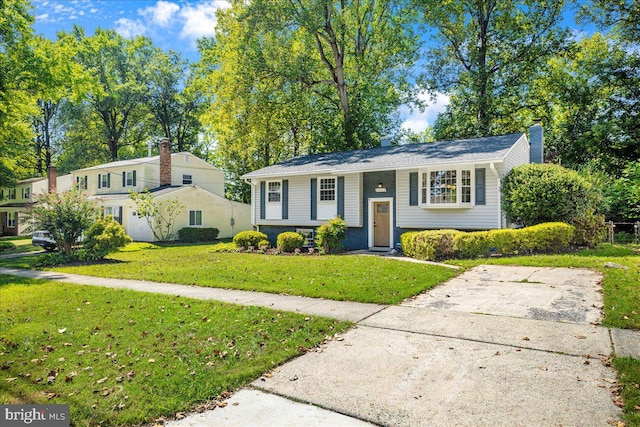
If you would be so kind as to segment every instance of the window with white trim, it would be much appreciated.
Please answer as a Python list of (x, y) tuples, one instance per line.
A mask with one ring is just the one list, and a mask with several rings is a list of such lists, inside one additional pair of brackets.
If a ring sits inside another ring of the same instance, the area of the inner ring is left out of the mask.
[(202, 211), (200, 210), (190, 210), (189, 213), (189, 225), (192, 226), (201, 226), (202, 224)]
[(30, 198), (30, 187), (26, 187), (22, 189), (22, 197), (23, 199), (27, 199)]
[(134, 173), (133, 171), (130, 171), (126, 172), (125, 186), (128, 187), (133, 187), (134, 185)]
[(77, 176), (76, 179), (76, 189), (82, 190), (86, 190), (87, 188), (87, 176)]
[(269, 181), (266, 183), (265, 208), (265, 219), (275, 219), (279, 220), (282, 219), (282, 181)]
[(421, 203), (423, 206), (440, 207), (465, 207), (472, 206), (473, 188), (473, 175), (471, 169), (444, 169), (440, 170), (430, 170), (422, 173), (421, 188)]
[(268, 182), (268, 187), (267, 202), (272, 203), (280, 203), (281, 199), (281, 182), (279, 181), (275, 181), (273, 182)]
[(109, 174), (101, 174), (100, 179), (100, 188), (109, 188), (110, 186)]
[(7, 215), (6, 226), (10, 228), (15, 228), (16, 226), (16, 213), (14, 212), (8, 212)]
[(14, 188), (8, 190), (8, 199), (16, 200), (16, 189)]
[(328, 177), (324, 178), (318, 178), (317, 211), (317, 220), (327, 220), (333, 218), (337, 215), (337, 183), (335, 177)]
[(320, 188), (319, 201), (335, 201), (336, 199), (335, 191), (336, 187), (336, 182), (335, 178), (320, 178), (320, 185), (319, 190)]

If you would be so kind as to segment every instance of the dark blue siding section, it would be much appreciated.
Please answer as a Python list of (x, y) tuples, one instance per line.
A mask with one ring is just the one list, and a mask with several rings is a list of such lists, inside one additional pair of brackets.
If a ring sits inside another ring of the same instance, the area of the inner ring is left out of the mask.
[(310, 219), (312, 220), (316, 220), (317, 218), (317, 179), (312, 177), (310, 185), (311, 205)]
[(282, 183), (282, 219), (288, 219), (288, 180), (283, 180)]
[(344, 177), (340, 176), (337, 179), (337, 215), (344, 219), (345, 218), (344, 205)]
[(261, 181), (260, 184), (260, 219), (265, 219), (266, 205), (266, 185), (265, 181)]

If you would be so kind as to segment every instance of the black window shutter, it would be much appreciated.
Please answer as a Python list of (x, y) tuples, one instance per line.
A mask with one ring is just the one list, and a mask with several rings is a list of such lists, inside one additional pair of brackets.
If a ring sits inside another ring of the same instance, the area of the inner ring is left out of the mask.
[(312, 178), (311, 181), (311, 190), (310, 188), (311, 194), (311, 220), (317, 220), (317, 178)]
[(107, 176), (107, 188), (110, 188), (110, 173), (108, 173)]
[(344, 205), (344, 177), (340, 175), (337, 179), (337, 212), (338, 216), (343, 219), (345, 218)]
[(84, 189), (86, 190), (88, 187), (88, 177), (89, 176), (85, 175), (84, 180)]
[(261, 181), (260, 184), (260, 219), (265, 219), (266, 203), (266, 185), (265, 181)]
[(102, 188), (101, 185), (102, 181), (101, 179), (102, 175), (100, 174), (98, 174), (98, 187), (99, 189)]
[(283, 180), (282, 183), (282, 219), (288, 219), (288, 180)]
[(122, 216), (123, 208), (124, 207), (120, 206), (118, 208), (118, 218), (117, 220), (121, 225), (123, 221)]
[(122, 175), (122, 187), (126, 187), (126, 172), (123, 172)]
[(134, 169), (133, 174), (133, 185), (135, 188), (136, 184), (136, 172)]
[(486, 205), (486, 193), (485, 174), (486, 176), (485, 168), (479, 168), (475, 170), (475, 205)]
[(418, 186), (418, 172), (411, 172), (409, 175), (409, 206), (418, 206), (418, 193), (419, 195)]

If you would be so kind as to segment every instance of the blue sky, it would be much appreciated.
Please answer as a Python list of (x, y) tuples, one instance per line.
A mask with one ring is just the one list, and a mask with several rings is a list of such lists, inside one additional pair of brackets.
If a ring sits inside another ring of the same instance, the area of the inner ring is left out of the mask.
[[(214, 35), (216, 23), (216, 9), (229, 7), (229, 2), (222, 0), (32, 0), (35, 17), (35, 31), (54, 40), (58, 31), (70, 31), (75, 23), (81, 26), (91, 35), (97, 27), (113, 29), (126, 38), (142, 35), (151, 38), (156, 46), (164, 50), (173, 50), (179, 52), (191, 62), (197, 61), (199, 56), (196, 46), (196, 40), (201, 37)], [(400, 108), (401, 117), (404, 121), (403, 127), (421, 132), (429, 125), (433, 125), (438, 113), (442, 112), (448, 103), (448, 96), (441, 94), (433, 101), (423, 96), (428, 105), (423, 113), (405, 106)], [(566, 14), (564, 25), (575, 27), (572, 11)]]

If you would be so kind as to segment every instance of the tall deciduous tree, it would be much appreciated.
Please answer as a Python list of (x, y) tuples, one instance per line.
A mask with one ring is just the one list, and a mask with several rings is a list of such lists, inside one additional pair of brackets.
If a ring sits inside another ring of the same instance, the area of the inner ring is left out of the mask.
[(159, 52), (154, 56), (150, 66), (149, 83), (149, 106), (156, 125), (163, 136), (168, 137), (178, 151), (192, 150), (196, 148), (198, 136), (201, 127), (199, 119), (203, 104), (202, 95), (190, 86), (190, 77), (188, 67), (188, 61), (182, 59), (178, 53), (171, 51), (167, 53)]
[(111, 160), (116, 160), (122, 155), (121, 150), (125, 147), (140, 144), (146, 139), (148, 133), (145, 126), (149, 119), (149, 114), (146, 105), (149, 78), (148, 71), (157, 50), (148, 38), (140, 36), (130, 40), (122, 37), (112, 30), (97, 29), (92, 37), (87, 37), (81, 28), (75, 27), (71, 34), (81, 43), (78, 58), (79, 63), (91, 73), (95, 85), (88, 97), (88, 101), (103, 124), (103, 142), (107, 147)]
[(410, 70), (418, 55), (418, 40), (411, 25), (414, 15), (401, 0), (310, 1), (260, 0), (249, 2), (233, 1), (233, 6), (219, 14), (215, 39), (201, 41), (200, 48), (203, 57), (199, 65), (199, 88), (206, 93), (211, 105), (202, 119), (216, 140), (218, 164), (230, 172), (234, 196), (245, 200), (249, 194), (236, 178), (240, 175), (299, 154), (370, 147), (379, 144), (381, 137), (398, 135), (399, 122), (395, 112), (400, 104), (413, 100), (413, 86), (410, 81)]
[(508, 132), (516, 128), (521, 129), (523, 117), (527, 118), (526, 112), (536, 108), (527, 97), (530, 81), (546, 63), (547, 59), (563, 49), (568, 33), (558, 27), (566, 4), (566, 0), (525, 0), (518, 2), (507, 0), (462, 0), (454, 2), (445, 2), (438, 0), (413, 0), (421, 11), (425, 23), (436, 31), (437, 44), (428, 51), (425, 81), (431, 92), (444, 92), (451, 95), (450, 104), (443, 116), (436, 123), (435, 129), (437, 138), (469, 137)]
[(576, 168), (589, 164), (614, 175), (619, 173), (627, 162), (640, 159), (640, 63), (640, 59), (610, 37), (597, 33), (576, 43), (566, 53), (549, 61), (546, 74), (532, 81), (533, 95), (548, 107), (542, 111), (544, 120), (549, 130), (545, 149), (552, 160)]
[(30, 127), (29, 116), (34, 110), (28, 90), (32, 87), (33, 79), (37, 72), (33, 67), (29, 41), (32, 36), (33, 18), (30, 14), (32, 8), (27, 0), (0, 0), (0, 185), (8, 185), (18, 178), (27, 173), (22, 163), (28, 159), (31, 152), (29, 148), (32, 135)]
[(41, 37), (34, 37), (32, 41), (32, 48), (34, 56), (34, 64), (38, 70), (36, 82), (33, 89), (33, 95), (36, 100), (38, 111), (33, 117), (33, 127), (35, 138), (35, 146), (34, 167), (38, 175), (42, 176), (51, 164), (54, 149), (53, 138), (53, 126), (60, 103), (66, 100), (78, 102), (89, 88), (89, 81), (88, 76), (80, 64), (69, 58), (75, 58), (77, 51), (77, 41), (70, 37), (64, 37), (55, 42)]

